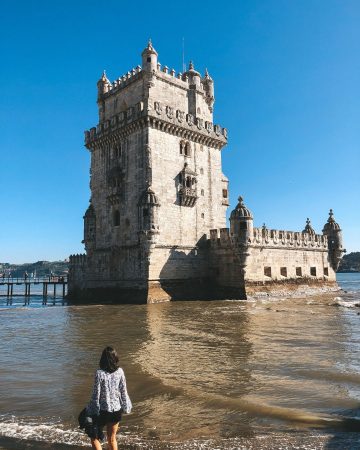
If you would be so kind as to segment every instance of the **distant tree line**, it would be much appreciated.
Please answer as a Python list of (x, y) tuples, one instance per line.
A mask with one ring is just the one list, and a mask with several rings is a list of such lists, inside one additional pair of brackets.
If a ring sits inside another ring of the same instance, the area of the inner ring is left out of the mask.
[(360, 252), (351, 252), (351, 253), (344, 255), (344, 256), (341, 261), (339, 267), (338, 272), (360, 272)]
[(51, 275), (56, 276), (66, 276), (68, 271), (68, 261), (56, 261), (52, 262), (46, 261), (39, 261), (34, 263), (16, 264), (4, 263), (0, 263), (0, 277), (8, 277), (9, 275), (14, 278), (20, 278), (24, 277), (24, 274), (27, 273), (29, 277), (33, 277), (40, 278), (47, 277)]

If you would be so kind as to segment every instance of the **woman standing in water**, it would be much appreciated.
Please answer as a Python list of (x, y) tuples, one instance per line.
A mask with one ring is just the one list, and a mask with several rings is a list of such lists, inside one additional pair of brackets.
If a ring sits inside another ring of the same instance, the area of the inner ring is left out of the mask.
[(127, 392), (125, 376), (123, 369), (119, 367), (119, 359), (116, 350), (111, 347), (106, 347), (102, 353), (99, 364), (100, 368), (96, 371), (92, 397), (90, 402), (86, 409), (88, 415), (93, 416), (96, 424), (97, 430), (94, 437), (91, 437), (92, 448), (96, 450), (102, 450), (101, 441), (103, 437), (103, 427), (106, 426), (107, 434), (107, 438), (110, 450), (118, 450), (116, 435), (121, 418), (122, 412), (127, 414), (131, 412), (132, 404)]

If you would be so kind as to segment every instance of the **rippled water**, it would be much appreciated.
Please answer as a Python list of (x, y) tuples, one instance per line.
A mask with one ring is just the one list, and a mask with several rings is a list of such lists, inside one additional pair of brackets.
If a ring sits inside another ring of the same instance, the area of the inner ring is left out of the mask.
[(119, 437), (122, 448), (191, 449), (280, 449), (294, 448), (359, 449), (360, 441), (357, 432), (360, 415), (360, 318), (360, 274), (339, 274), (339, 282), (345, 291), (306, 299), (286, 299), (254, 301), (173, 302), (154, 305), (110, 305), (76, 306), (63, 305), (60, 298), (43, 306), (41, 297), (33, 297), (29, 305), (24, 306), (24, 298), (17, 296), (9, 306), (3, 298), (0, 303), (0, 448), (81, 448), (89, 443), (77, 427), (76, 417), (88, 400), (102, 347), (110, 344), (117, 348), (128, 380), (128, 389), (134, 405), (133, 414), (124, 417)]

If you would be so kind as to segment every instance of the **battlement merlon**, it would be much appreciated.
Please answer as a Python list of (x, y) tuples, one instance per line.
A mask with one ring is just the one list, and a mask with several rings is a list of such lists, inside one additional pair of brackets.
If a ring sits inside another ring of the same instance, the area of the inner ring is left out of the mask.
[(227, 129), (220, 126), (204, 120), (191, 114), (187, 114), (183, 111), (176, 109), (169, 105), (163, 105), (159, 102), (155, 102), (152, 106), (145, 107), (145, 102), (140, 102), (115, 115), (110, 119), (98, 124), (97, 126), (85, 131), (85, 145), (90, 151), (97, 145), (107, 144), (109, 139), (110, 135), (119, 135), (119, 137), (125, 137), (133, 130), (143, 127), (149, 126), (184, 138), (190, 139), (201, 144), (208, 145), (221, 150), (227, 143), (228, 136)]
[[(97, 84), (98, 90), (97, 100), (99, 111), (99, 124), (104, 122), (120, 112), (124, 112), (127, 108), (141, 101), (145, 103), (145, 108), (150, 110), (155, 100), (168, 105), (175, 109), (183, 111), (211, 124), (213, 120), (214, 88), (214, 83), (207, 70), (202, 78), (191, 61), (187, 72), (176, 74), (174, 69), (169, 70), (167, 66), (162, 67), (158, 61), (156, 52), (150, 42), (142, 53), (142, 67), (138, 66), (112, 82), (107, 78), (105, 70)], [(172, 100), (177, 104), (171, 105)]]
[(153, 47), (150, 40), (147, 46), (142, 53), (142, 67), (138, 65), (137, 67), (132, 69), (111, 83), (104, 71), (100, 79), (97, 84), (98, 88), (98, 101), (110, 96), (142, 77), (148, 76), (150, 79), (154, 76), (173, 84), (178, 87), (188, 90), (195, 90), (206, 97), (206, 102), (211, 110), (215, 100), (214, 95), (214, 83), (206, 68), (203, 78), (199, 72), (195, 70), (193, 62), (190, 61), (188, 70), (183, 73), (176, 73), (175, 69), (170, 69), (166, 65), (162, 67), (158, 60), (158, 55), (156, 51)]
[(229, 242), (230, 239), (233, 245), (241, 244), (241, 246), (254, 247), (284, 248), (305, 249), (328, 251), (328, 240), (327, 236), (320, 234), (312, 234), (304, 232), (298, 232), (283, 230), (269, 229), (262, 227), (254, 227), (252, 236), (247, 238), (245, 242), (241, 235), (233, 235), (229, 232), (229, 228), (221, 229), (211, 229), (209, 240), (212, 245), (220, 245)]

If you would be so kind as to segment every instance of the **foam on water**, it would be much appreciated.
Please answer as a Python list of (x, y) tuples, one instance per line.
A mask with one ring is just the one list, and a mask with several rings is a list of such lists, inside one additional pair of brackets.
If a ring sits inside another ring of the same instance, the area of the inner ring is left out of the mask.
[(84, 446), (88, 445), (88, 439), (85, 439), (84, 433), (76, 429), (68, 429), (59, 421), (50, 421), (47, 419), (21, 418), (5, 415), (0, 416), (0, 435), (9, 438), (16, 438), (29, 441), (43, 441), (64, 444)]

